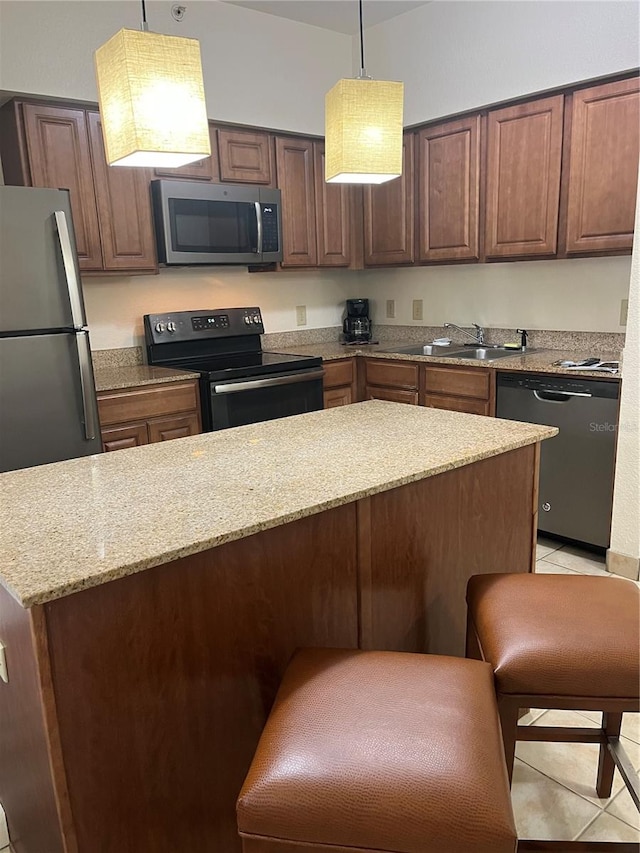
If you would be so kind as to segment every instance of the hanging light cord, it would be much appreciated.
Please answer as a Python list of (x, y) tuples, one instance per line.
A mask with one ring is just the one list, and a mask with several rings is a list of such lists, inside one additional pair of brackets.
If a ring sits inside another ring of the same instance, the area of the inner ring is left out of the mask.
[(359, 20), (360, 42), (360, 71), (357, 79), (372, 79), (366, 72), (365, 64), (364, 45), (363, 22), (363, 0), (359, 0)]
[(142, 12), (142, 16), (141, 31), (148, 31), (148, 27), (146, 15), (146, 5), (145, 0), (141, 0)]

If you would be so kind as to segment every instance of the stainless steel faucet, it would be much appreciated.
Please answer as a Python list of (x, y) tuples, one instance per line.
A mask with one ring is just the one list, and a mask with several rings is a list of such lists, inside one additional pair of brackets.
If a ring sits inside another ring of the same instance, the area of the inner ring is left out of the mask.
[(443, 323), (444, 328), (454, 328), (471, 338), (477, 345), (484, 345), (484, 328), (474, 323), (471, 325), (476, 329), (476, 333), (474, 334), (452, 323)]

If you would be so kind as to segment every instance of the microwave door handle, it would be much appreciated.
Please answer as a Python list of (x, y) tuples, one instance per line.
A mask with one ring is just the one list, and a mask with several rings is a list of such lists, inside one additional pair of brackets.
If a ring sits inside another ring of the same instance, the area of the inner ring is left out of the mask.
[(259, 201), (254, 202), (256, 217), (257, 225), (257, 253), (262, 256), (263, 248), (263, 233), (262, 210), (261, 203)]

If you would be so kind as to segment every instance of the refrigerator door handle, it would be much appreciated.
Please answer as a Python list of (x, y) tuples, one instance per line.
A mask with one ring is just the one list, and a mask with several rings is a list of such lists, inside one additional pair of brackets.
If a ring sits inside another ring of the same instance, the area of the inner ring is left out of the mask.
[(88, 331), (80, 331), (75, 334), (80, 370), (80, 376), (85, 436), (87, 440), (93, 440), (96, 436), (97, 424), (94, 406), (94, 385)]
[(77, 260), (74, 250), (65, 211), (56, 210), (54, 214), (65, 274), (71, 309), (72, 321), (74, 328), (81, 329), (85, 327), (84, 316), (84, 310), (81, 292)]

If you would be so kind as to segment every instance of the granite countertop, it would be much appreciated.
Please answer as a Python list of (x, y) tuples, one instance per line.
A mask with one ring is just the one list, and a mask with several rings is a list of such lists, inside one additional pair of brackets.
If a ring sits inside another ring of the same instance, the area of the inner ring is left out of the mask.
[[(319, 356), (326, 361), (358, 356), (398, 360), (416, 361), (446, 365), (457, 365), (471, 367), (491, 368), (503, 371), (520, 371), (555, 374), (576, 377), (591, 377), (603, 379), (621, 379), (622, 371), (616, 374), (597, 371), (581, 370), (569, 370), (553, 363), (563, 360), (579, 361), (590, 357), (593, 353), (558, 350), (540, 350), (523, 354), (516, 352), (511, 356), (487, 361), (435, 356), (423, 356), (412, 354), (387, 352), (395, 347), (407, 347), (413, 345), (405, 341), (400, 342), (384, 341), (377, 345), (355, 346), (345, 346), (337, 342), (287, 347), (285, 351), (292, 354)], [(602, 353), (597, 356), (603, 361), (620, 361), (620, 353)], [(451, 344), (451, 351), (462, 348), (463, 344)]]
[(147, 365), (131, 365), (127, 366), (94, 367), (95, 386), (97, 392), (115, 390), (133, 387), (199, 378), (199, 373), (175, 370), (159, 367), (151, 367)]
[[(380, 401), (370, 401), (292, 417), (1, 474), (0, 493), (4, 516), (0, 536), (0, 582), (27, 608), (371, 495), (555, 436), (555, 428)], [(149, 478), (149, 471), (162, 471), (162, 478)]]

